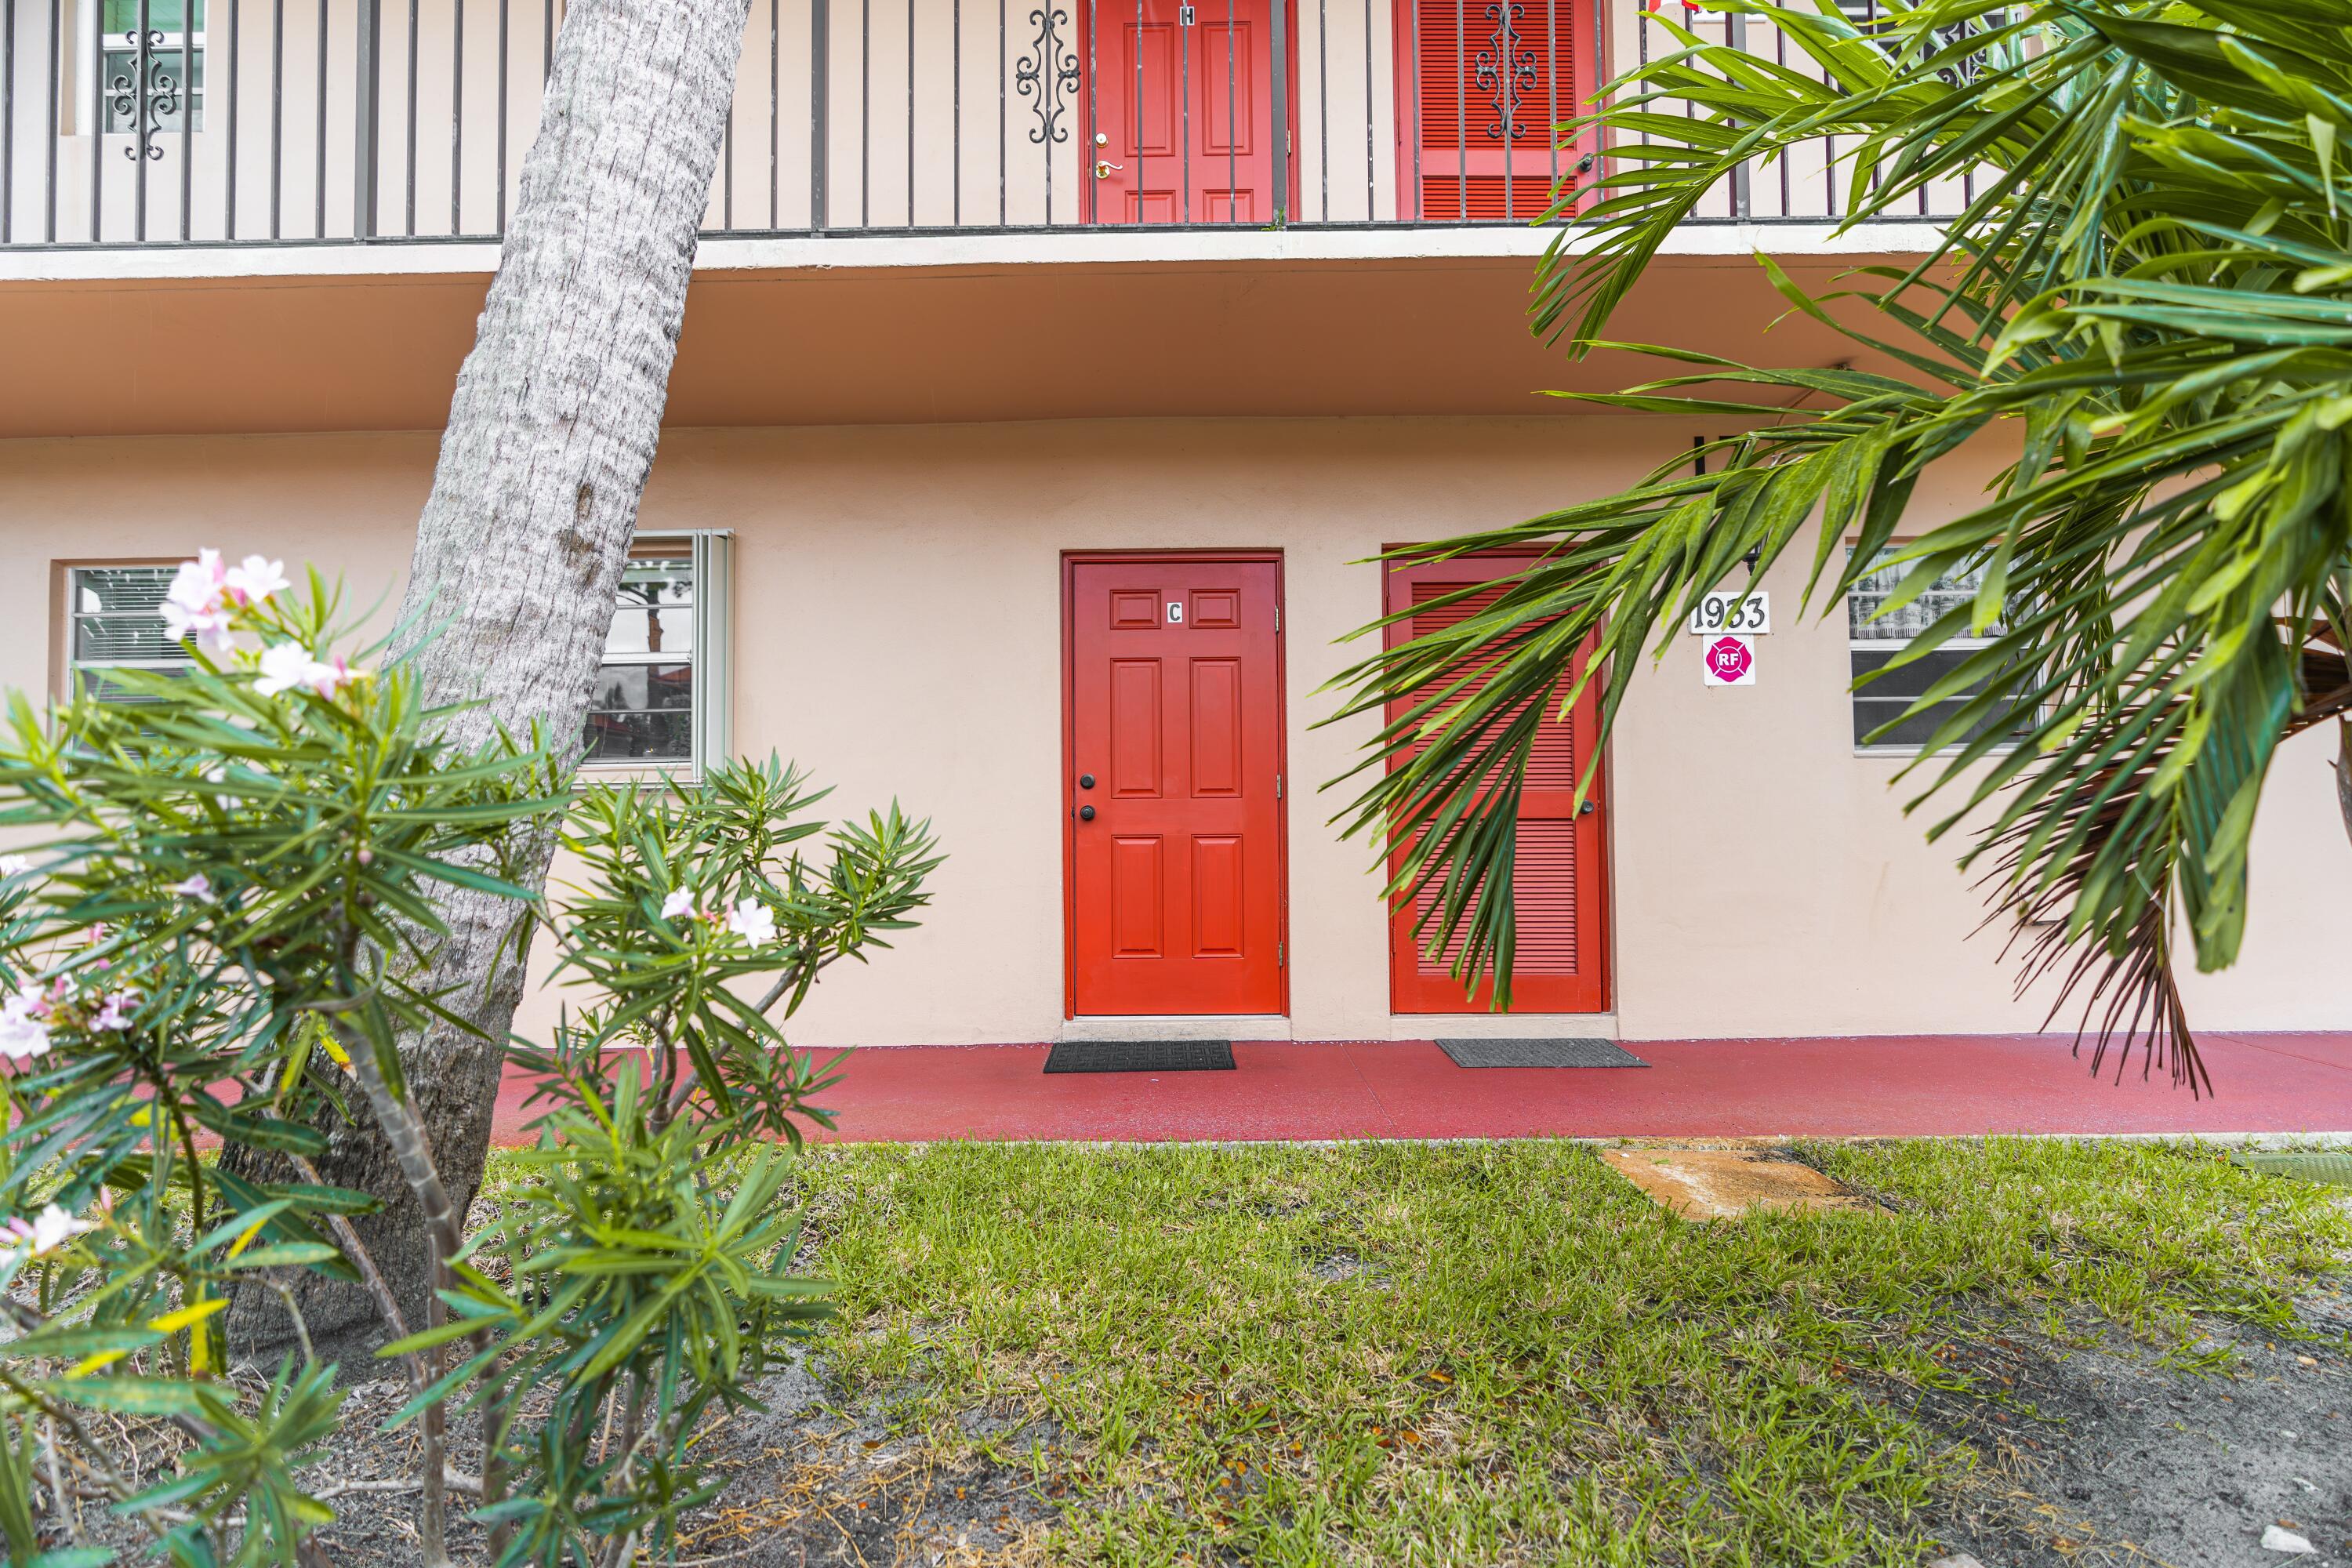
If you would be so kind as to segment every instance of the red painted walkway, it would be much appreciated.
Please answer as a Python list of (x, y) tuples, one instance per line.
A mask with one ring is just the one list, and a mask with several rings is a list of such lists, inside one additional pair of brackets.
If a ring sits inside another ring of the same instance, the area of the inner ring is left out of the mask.
[[(2137, 1053), (2120, 1084), (2111, 1058), (2100, 1079), (2069, 1054), (2071, 1037), (1924, 1037), (1627, 1042), (1648, 1069), (1459, 1069), (1429, 1042), (1237, 1044), (1235, 1072), (1044, 1076), (1046, 1046), (869, 1047), (851, 1053), (843, 1082), (821, 1098), (838, 1115), (844, 1141), (914, 1142), (952, 1139), (1066, 1141), (1319, 1140), (1552, 1136), (1952, 1136), (1993, 1133), (2352, 1133), (2352, 1033), (2200, 1036), (2215, 1092), (2196, 1100), (2162, 1073), (2143, 1080)], [(523, 1084), (511, 1079), (502, 1093), (495, 1135), (501, 1142), (524, 1142)]]

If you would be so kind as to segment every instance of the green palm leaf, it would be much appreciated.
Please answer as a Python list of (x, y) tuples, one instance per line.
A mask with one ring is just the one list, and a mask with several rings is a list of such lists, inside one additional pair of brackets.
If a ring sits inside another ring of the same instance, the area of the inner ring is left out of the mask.
[[(1638, 657), (1664, 652), (1685, 610), (1813, 538), (1807, 601), (1832, 604), (1884, 561), (1921, 475), (1999, 429), (2019, 443), (1980, 506), (1897, 547), (1895, 607), (1956, 571), (1975, 570), (1982, 587), (1915, 636), (1885, 668), (1898, 670), (1961, 635), (1986, 640), (1910, 703), (1906, 720), (1937, 714), (1911, 809), (1947, 795), (1928, 835), (1965, 831), (1996, 920), (2014, 924), (2021, 988), (2048, 979), (2101, 1051), (2137, 1045), (2195, 1089), (2203, 1082), (2173, 972), (2180, 946), (2205, 970), (2234, 963), (2245, 934), (2251, 827), (2281, 742), (2352, 709), (2345, 655), (2352, 559), (2345, 426), (2352, 420), (2352, 196), (2335, 144), (2352, 130), (2352, 7), (2268, 0), (1898, 3), (1883, 25), (1859, 28), (1827, 0), (1811, 8), (1733, 2), (1779, 33), (1811, 72), (1706, 42), (1661, 20), (1683, 47), (1622, 78), (1562, 136), (1602, 135), (1611, 153), (1538, 272), (1532, 325), (1578, 356), (1603, 347), (1650, 354), (1667, 374), (1588, 402), (1620, 411), (1695, 416), (1733, 432), (1621, 493), (1408, 553), (1415, 561), (1502, 546), (1543, 546), (1488, 610), (1369, 656), (1342, 674), (1337, 718), (1383, 714), (1339, 821), (1399, 855), (1390, 897), (1438, 889), (1420, 938), (1507, 1006), (1514, 952), (1509, 901), (1478, 897), (1509, 869), (1515, 802), (1532, 732), (1528, 704), (1555, 700), (1577, 647), (1597, 634), (1601, 752)], [(1968, 206), (1916, 267), (1862, 268), (1842, 290), (1817, 298), (1759, 258), (1790, 304), (1843, 333), (1895, 374), (1779, 369), (1606, 339), (1607, 323), (1675, 226), (1742, 167), (1762, 167), (1836, 136), (1850, 227), (1964, 181)]]

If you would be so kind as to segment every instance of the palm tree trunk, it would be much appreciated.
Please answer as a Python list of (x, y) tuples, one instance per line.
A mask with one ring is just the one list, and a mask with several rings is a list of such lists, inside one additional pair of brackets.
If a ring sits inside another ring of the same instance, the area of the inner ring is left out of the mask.
[[(452, 727), (469, 744), (542, 722), (551, 743), (568, 753), (582, 729), (657, 437), (688, 284), (740, 59), (749, 0), (572, 0), (558, 37), (541, 120), (472, 351), (460, 372), (430, 496), (421, 517), (403, 618), (440, 630), (415, 653), (429, 700), (479, 702)], [(443, 1025), (403, 1043), (403, 1058), (444, 1184), (462, 1218), (481, 1179), (505, 1037), (525, 981), (513, 902), (449, 889), (437, 905), (452, 933), (418, 980), (488, 1039)], [(365, 1120), (332, 1130), (333, 1144), (317, 1163), (326, 1181), (373, 1191), (386, 1206), (358, 1225), (413, 1322), (423, 1322), (428, 1269), (425, 1221), (379, 1129)], [(374, 1303), (363, 1289), (309, 1279), (302, 1306), (322, 1353), (352, 1354), (381, 1339)], [(265, 1349), (285, 1337), (283, 1310), (248, 1291), (231, 1321), (243, 1349)], [(541, 838), (515, 870), (525, 886), (541, 885), (553, 845)]]

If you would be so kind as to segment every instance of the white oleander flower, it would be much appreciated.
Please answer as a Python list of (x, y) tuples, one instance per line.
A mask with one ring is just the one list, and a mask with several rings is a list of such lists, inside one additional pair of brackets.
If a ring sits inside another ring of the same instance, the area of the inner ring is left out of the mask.
[(239, 566), (230, 568), (223, 574), (222, 584), (226, 596), (238, 605), (249, 606), (264, 603), (276, 593), (291, 585), (283, 574), (283, 562), (249, 554)]
[(299, 686), (307, 687), (323, 698), (331, 698), (342, 687), (365, 678), (364, 672), (352, 669), (340, 655), (329, 662), (320, 661), (297, 643), (279, 643), (264, 649), (258, 659), (259, 677), (254, 685), (257, 694), (274, 697)]
[(0, 1005), (0, 1057), (20, 1061), (44, 1055), (51, 1048), (49, 1028), (45, 1020), (50, 1004), (37, 986), (25, 985)]
[(259, 675), (255, 685), (256, 691), (264, 696), (277, 696), (305, 683), (310, 668), (314, 661), (309, 650), (295, 643), (279, 643), (269, 647), (261, 653), (258, 663)]
[(29, 1222), (20, 1217), (13, 1217), (0, 1229), (16, 1238), (0, 1250), (26, 1258), (38, 1258), (57, 1249), (76, 1237), (96, 1228), (95, 1224), (79, 1219), (54, 1204), (47, 1205)]
[(727, 917), (727, 928), (736, 935), (755, 945), (770, 942), (775, 939), (775, 920), (773, 912), (752, 897), (740, 899)]

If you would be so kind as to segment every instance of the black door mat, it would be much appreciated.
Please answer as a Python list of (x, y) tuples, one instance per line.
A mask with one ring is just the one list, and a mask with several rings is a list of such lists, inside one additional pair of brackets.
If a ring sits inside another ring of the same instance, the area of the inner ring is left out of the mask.
[(1171, 1040), (1167, 1041), (1065, 1041), (1053, 1046), (1044, 1068), (1045, 1073), (1092, 1073), (1235, 1070), (1235, 1063), (1229, 1040)]
[(1435, 1043), (1459, 1067), (1466, 1068), (1647, 1068), (1649, 1064), (1609, 1040), (1594, 1037), (1532, 1039), (1481, 1038), (1438, 1039)]

